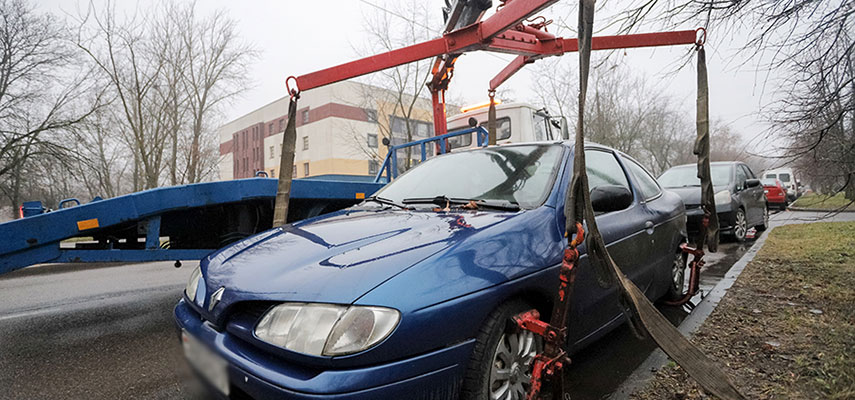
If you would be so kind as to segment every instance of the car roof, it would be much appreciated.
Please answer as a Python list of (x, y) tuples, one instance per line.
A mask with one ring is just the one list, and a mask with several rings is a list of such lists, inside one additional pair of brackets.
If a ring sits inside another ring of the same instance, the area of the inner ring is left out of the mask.
[[(711, 162), (710, 165), (740, 165), (745, 163), (738, 161), (717, 161), (715, 162)], [(675, 166), (672, 166), (670, 169), (680, 168), (695, 167), (697, 166), (697, 163), (691, 163), (689, 164), (683, 164)]]

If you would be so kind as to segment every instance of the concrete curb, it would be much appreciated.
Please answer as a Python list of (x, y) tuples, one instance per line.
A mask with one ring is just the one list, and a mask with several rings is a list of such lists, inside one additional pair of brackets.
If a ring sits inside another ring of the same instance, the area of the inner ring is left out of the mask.
[(787, 207), (787, 211), (806, 212), (816, 212), (839, 213), (855, 213), (855, 209), (838, 210), (818, 209), (811, 208), (791, 207)]
[[(744, 269), (753, 259), (762, 247), (773, 228), (767, 231), (757, 239), (750, 249), (736, 262), (726, 274), (678, 327), (679, 331), (686, 336), (691, 337), (715, 309), (727, 291), (737, 279)], [(654, 378), (655, 373), (669, 362), (669, 358), (661, 349), (657, 348), (648, 357), (621, 385), (608, 399), (613, 400), (627, 400), (631, 394), (642, 388)]]

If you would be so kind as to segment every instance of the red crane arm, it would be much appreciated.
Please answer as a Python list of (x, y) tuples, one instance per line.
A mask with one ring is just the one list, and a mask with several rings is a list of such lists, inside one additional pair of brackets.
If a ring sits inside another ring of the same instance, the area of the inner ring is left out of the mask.
[(307, 90), (370, 73), (416, 61), (445, 54), (456, 53), (484, 49), (493, 38), (519, 23), (524, 19), (556, 2), (558, 0), (510, 0), (488, 19), (445, 34), (439, 38), (357, 60), (297, 77), (296, 81), (298, 90)]

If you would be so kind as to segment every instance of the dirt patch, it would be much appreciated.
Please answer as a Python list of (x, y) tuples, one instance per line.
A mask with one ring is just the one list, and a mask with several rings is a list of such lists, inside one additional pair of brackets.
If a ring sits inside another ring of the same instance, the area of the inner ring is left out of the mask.
[[(715, 310), (691, 339), (722, 366), (748, 399), (855, 399), (855, 271), (855, 222), (841, 223), (819, 223), (779, 227), (773, 230), (764, 247), (746, 268)], [(632, 395), (632, 399), (710, 399), (683, 370), (672, 362), (657, 372), (654, 380)]]

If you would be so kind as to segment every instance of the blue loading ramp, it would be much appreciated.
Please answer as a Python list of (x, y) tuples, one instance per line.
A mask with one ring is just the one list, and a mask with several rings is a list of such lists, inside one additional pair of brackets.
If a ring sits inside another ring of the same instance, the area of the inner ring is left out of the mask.
[[(133, 262), (200, 259), (212, 251), (235, 241), (270, 228), (278, 179), (252, 178), (238, 180), (195, 184), (153, 189), (32, 216), (0, 224), (0, 275), (32, 264), (70, 262)], [(288, 221), (294, 221), (348, 207), (371, 195), (384, 185), (362, 177), (331, 176), (326, 177), (295, 179), (292, 183)]]

